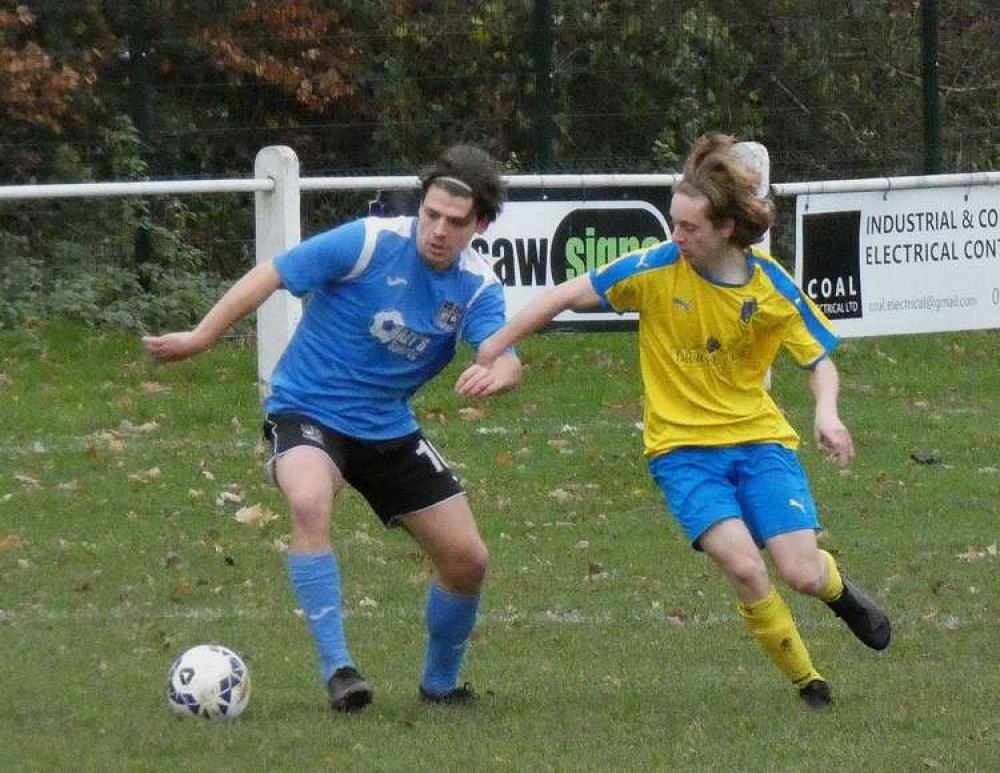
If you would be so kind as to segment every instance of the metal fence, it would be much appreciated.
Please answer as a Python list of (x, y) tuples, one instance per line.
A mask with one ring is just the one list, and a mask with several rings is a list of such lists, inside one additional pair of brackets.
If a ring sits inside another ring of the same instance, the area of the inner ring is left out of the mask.
[[(57, 207), (76, 200), (88, 208), (103, 200), (121, 208), (127, 200), (169, 196), (171, 200), (189, 196), (254, 195), (253, 250), (257, 262), (267, 260), (300, 242), (303, 230), (301, 192), (373, 195), (377, 191), (406, 191), (419, 187), (416, 176), (301, 177), (297, 155), (290, 148), (278, 146), (263, 149), (257, 156), (254, 179), (192, 180), (15, 186), (0, 187), (0, 210), (9, 203), (23, 206), (42, 201)], [(771, 194), (779, 200), (814, 194), (1000, 185), (1000, 172), (993, 172), (782, 183), (770, 182), (767, 152), (759, 145), (761, 174)], [(507, 175), (506, 182), (513, 189), (557, 190), (564, 189), (599, 191), (603, 188), (670, 188), (680, 177), (674, 174), (564, 174), (542, 175)], [(265, 389), (269, 376), (301, 314), (301, 305), (285, 291), (274, 294), (258, 312), (258, 360), (260, 381)], [(66, 229), (86, 228), (86, 220), (64, 220)], [(778, 228), (783, 244), (794, 240), (791, 231), (781, 234), (784, 227), (779, 221)], [(86, 210), (77, 209), (77, 218)]]

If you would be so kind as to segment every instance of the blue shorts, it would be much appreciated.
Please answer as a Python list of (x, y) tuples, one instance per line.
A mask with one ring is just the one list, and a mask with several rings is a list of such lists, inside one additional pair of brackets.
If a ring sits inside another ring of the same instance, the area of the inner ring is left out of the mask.
[(757, 545), (762, 547), (767, 540), (777, 535), (804, 529), (819, 529), (820, 525), (806, 475), (793, 451), (777, 444), (769, 443), (718, 447), (683, 447), (653, 458), (649, 462), (650, 472), (662, 490), (669, 508), (684, 530), (693, 547), (700, 550), (699, 539), (715, 523), (730, 518), (739, 518), (744, 522)]

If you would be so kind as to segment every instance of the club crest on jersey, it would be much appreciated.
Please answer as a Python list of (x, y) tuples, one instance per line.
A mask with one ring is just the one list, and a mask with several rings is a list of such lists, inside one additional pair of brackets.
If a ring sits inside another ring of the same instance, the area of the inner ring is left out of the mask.
[(754, 297), (743, 301), (740, 314), (740, 321), (744, 324), (749, 324), (752, 317), (758, 308), (757, 300)]
[(446, 300), (435, 313), (434, 320), (437, 327), (448, 332), (455, 330), (462, 315), (463, 308), (451, 300)]

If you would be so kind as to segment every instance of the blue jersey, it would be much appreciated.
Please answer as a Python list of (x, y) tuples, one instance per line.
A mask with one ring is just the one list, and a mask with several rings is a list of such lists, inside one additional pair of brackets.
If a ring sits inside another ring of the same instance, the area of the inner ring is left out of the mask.
[(309, 239), (274, 259), (284, 287), (296, 296), (310, 295), (301, 320), (273, 375), (272, 393), (265, 405), (269, 413), (300, 412), (343, 434), (371, 441), (400, 437), (419, 429), (409, 401), (418, 388), (436, 376), (454, 357), (459, 338), (476, 346), (501, 327), (506, 319), (502, 286), (485, 259), (468, 248), (443, 272), (430, 267), (416, 251), (416, 217), (381, 218), (371, 217), (347, 223)]

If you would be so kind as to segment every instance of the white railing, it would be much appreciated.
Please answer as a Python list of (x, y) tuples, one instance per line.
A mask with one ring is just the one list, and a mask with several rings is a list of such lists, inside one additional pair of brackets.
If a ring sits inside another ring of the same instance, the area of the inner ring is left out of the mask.
[(770, 185), (772, 194), (776, 196), (791, 197), (828, 193), (883, 192), (932, 188), (957, 187), (955, 188), (1000, 184), (1000, 172), (981, 172), (977, 173), (966, 173), (897, 177), (871, 178), (775, 184)]
[[(255, 253), (257, 262), (268, 260), (297, 244), (301, 239), (300, 196), (303, 191), (359, 191), (412, 190), (420, 186), (417, 176), (300, 177), (297, 155), (288, 147), (274, 146), (262, 149), (255, 158), (254, 179), (151, 181), (39, 185), (0, 186), (0, 201), (39, 199), (242, 193), (253, 193), (255, 197)], [(956, 187), (1000, 184), (1000, 172), (769, 184), (766, 149), (748, 142), (762, 177), (762, 183), (774, 196), (785, 197), (837, 192), (886, 191), (934, 187)], [(258, 370), (262, 388), (266, 390), (274, 367), (301, 315), (301, 303), (285, 291), (281, 291), (270, 298), (258, 311)], [(608, 187), (672, 187), (681, 176), (673, 174), (525, 174), (505, 176), (509, 188), (551, 189), (582, 189)]]

